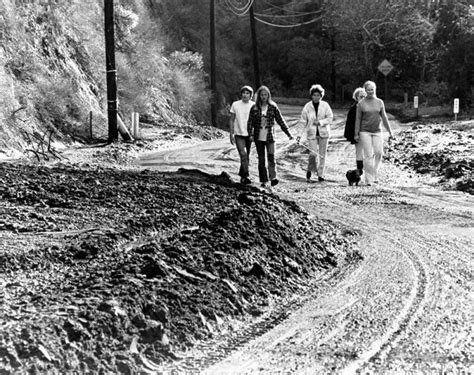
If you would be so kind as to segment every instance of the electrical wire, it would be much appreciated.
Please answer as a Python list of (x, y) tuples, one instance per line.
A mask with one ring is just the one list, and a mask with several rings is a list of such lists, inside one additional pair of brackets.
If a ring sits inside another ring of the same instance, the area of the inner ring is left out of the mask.
[[(305, 15), (307, 14), (319, 12), (319, 10), (314, 12), (303, 12), (287, 8), (275, 5), (271, 3), (267, 0), (260, 0), (265, 4), (269, 6), (269, 7), (274, 9), (279, 10), (286, 12), (290, 12), (294, 14), (292, 15)], [(299, 6), (304, 5), (310, 4), (313, 2), (311, 1), (309, 2), (303, 3), (299, 2), (298, 4)]]
[(226, 0), (227, 4), (232, 8), (237, 11), (244, 11), (249, 8), (253, 4), (253, 0), (247, 0), (247, 2), (244, 6), (240, 7), (237, 5), (233, 5), (235, 4), (231, 1), (233, 0)]
[(322, 17), (318, 17), (314, 19), (305, 22), (290, 24), (283, 25), (281, 24), (276, 24), (266, 21), (263, 20), (257, 17), (254, 17), (256, 20), (260, 22), (269, 26), (284, 28), (287, 28), (300, 26), (310, 24), (318, 21), (321, 20)]
[(249, 10), (253, 4), (254, 0), (247, 0), (247, 3), (242, 7), (240, 7), (236, 5), (231, 1), (233, 0), (225, 0), (226, 5), (227, 5), (231, 12), (238, 16), (242, 16), (246, 14)]
[[(274, 14), (256, 13), (254, 16), (255, 20), (267, 25), (275, 27), (286, 28), (296, 27), (313, 23), (320, 20), (322, 11), (320, 10), (305, 12), (292, 10), (271, 4), (268, 0), (261, 0), (267, 5), (276, 10), (287, 12), (293, 12), (293, 14)], [(230, 11), (234, 14), (240, 17), (246, 14), (252, 6), (255, 0), (247, 0), (244, 6), (236, 5), (236, 0), (225, 0), (225, 3)], [(264, 19), (264, 18), (279, 19), (290, 18), (301, 17), (318, 14), (318, 16), (308, 21), (288, 23), (286, 24), (276, 23)], [(309, 4), (308, 2), (303, 4)], [(271, 12), (271, 9), (267, 10)]]
[(297, 15), (293, 14), (279, 15), (273, 15), (261, 13), (255, 13), (256, 16), (263, 17), (282, 18), (290, 17), (294, 18), (298, 16), (298, 17), (308, 15), (310, 15), (319, 14), (323, 12), (320, 10), (316, 11), (303, 13), (301, 13)]

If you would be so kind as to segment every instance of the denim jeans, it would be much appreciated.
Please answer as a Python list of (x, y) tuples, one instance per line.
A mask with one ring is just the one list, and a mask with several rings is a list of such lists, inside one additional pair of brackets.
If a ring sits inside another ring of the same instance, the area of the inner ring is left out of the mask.
[(251, 146), (250, 137), (244, 136), (235, 135), (235, 142), (239, 155), (240, 159), (240, 163), (239, 176), (242, 178), (247, 178), (249, 175), (249, 158)]
[[(275, 142), (255, 141), (258, 157), (258, 165), (259, 179), (261, 183), (268, 182), (269, 178), (272, 180), (276, 178), (275, 150)], [(266, 161), (268, 161), (268, 174), (267, 170)]]

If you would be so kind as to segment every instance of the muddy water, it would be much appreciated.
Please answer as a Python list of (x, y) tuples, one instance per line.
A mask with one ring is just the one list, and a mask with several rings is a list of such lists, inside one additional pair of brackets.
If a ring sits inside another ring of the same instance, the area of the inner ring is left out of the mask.
[[(473, 221), (474, 199), (469, 194), (442, 191), (420, 179), (413, 173), (388, 164), (382, 166), (381, 183), (375, 186), (348, 186), (344, 176), (346, 170), (354, 168), (354, 148), (342, 139), (344, 113), (336, 111), (333, 134), (329, 149), (327, 182), (309, 184), (305, 182), (306, 148), (289, 141), (283, 133), (277, 135), (277, 159), (281, 183), (272, 191), (298, 202), (314, 215), (343, 223), (351, 230), (360, 233), (360, 247), (364, 257), (362, 265), (336, 283), (322, 282), (310, 301), (289, 315), (287, 319), (266, 333), (255, 338), (226, 358), (201, 371), (205, 374), (277, 374), (354, 373), (367, 370), (376, 373), (398, 373), (405, 371), (436, 373), (445, 371), (460, 372), (473, 366), (473, 262), (474, 236)], [(237, 180), (238, 158), (236, 150), (226, 139), (182, 149), (150, 154), (142, 159), (142, 166), (165, 170), (175, 170), (179, 167), (199, 168), (211, 173), (227, 172)], [(281, 106), (295, 136), (298, 131), (294, 128), (299, 112), (298, 108)], [(251, 169), (253, 181), (257, 183), (256, 152), (252, 148)], [(394, 129), (401, 126), (393, 121)]]

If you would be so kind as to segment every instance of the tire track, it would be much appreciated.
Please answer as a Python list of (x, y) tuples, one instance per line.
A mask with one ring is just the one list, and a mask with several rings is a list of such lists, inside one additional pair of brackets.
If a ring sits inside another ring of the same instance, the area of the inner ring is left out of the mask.
[(426, 300), (428, 285), (428, 279), (426, 267), (420, 257), (412, 250), (406, 248), (398, 251), (400, 255), (408, 260), (412, 268), (415, 279), (414, 284), (411, 290), (408, 300), (396, 319), (392, 323), (387, 332), (379, 339), (375, 341), (370, 345), (369, 349), (364, 351), (356, 360), (349, 363), (341, 372), (346, 375), (354, 374), (359, 370), (363, 368), (366, 363), (377, 361), (383, 361), (389, 354), (406, 331), (409, 325), (415, 321), (421, 313)]
[(282, 323), (294, 312), (300, 308), (322, 290), (325, 290), (333, 287), (344, 279), (357, 268), (357, 263), (353, 260), (349, 260), (347, 264), (341, 265), (338, 269), (328, 272), (323, 272), (313, 279), (312, 283), (307, 288), (307, 292), (301, 295), (296, 299), (290, 299), (269, 313), (258, 320), (250, 323), (232, 336), (221, 338), (221, 342), (209, 342), (197, 344), (193, 350), (181, 359), (179, 363), (171, 364), (160, 369), (164, 372), (183, 371), (186, 374), (204, 374), (205, 370), (228, 357), (233, 353), (241, 349), (249, 342), (263, 335)]

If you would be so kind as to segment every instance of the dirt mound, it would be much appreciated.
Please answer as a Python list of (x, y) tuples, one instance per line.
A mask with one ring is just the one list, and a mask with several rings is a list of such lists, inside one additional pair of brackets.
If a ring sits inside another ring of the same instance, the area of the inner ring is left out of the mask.
[(242, 187), (232, 182), (228, 175), (211, 176), (199, 171), (180, 170), (176, 174), (57, 165), (53, 167), (3, 163), (0, 167), (0, 275), (2, 309), (0, 313), (0, 371), (8, 373), (22, 371), (65, 371), (128, 373), (154, 368), (154, 364), (173, 359), (179, 351), (223, 332), (233, 319), (264, 314), (271, 306), (304, 290), (316, 271), (337, 266), (350, 254), (357, 257), (351, 233), (329, 222), (310, 216), (297, 205), (251, 187)]
[(464, 191), (470, 194), (474, 194), (474, 182), (473, 178), (474, 162), (473, 152), (474, 122), (470, 121), (457, 123), (453, 122), (442, 124), (427, 121), (412, 126), (412, 127), (397, 134), (396, 140), (389, 145), (385, 158), (393, 163), (406, 166), (413, 169), (420, 174), (438, 176), (437, 183), (447, 189), (454, 189)]

